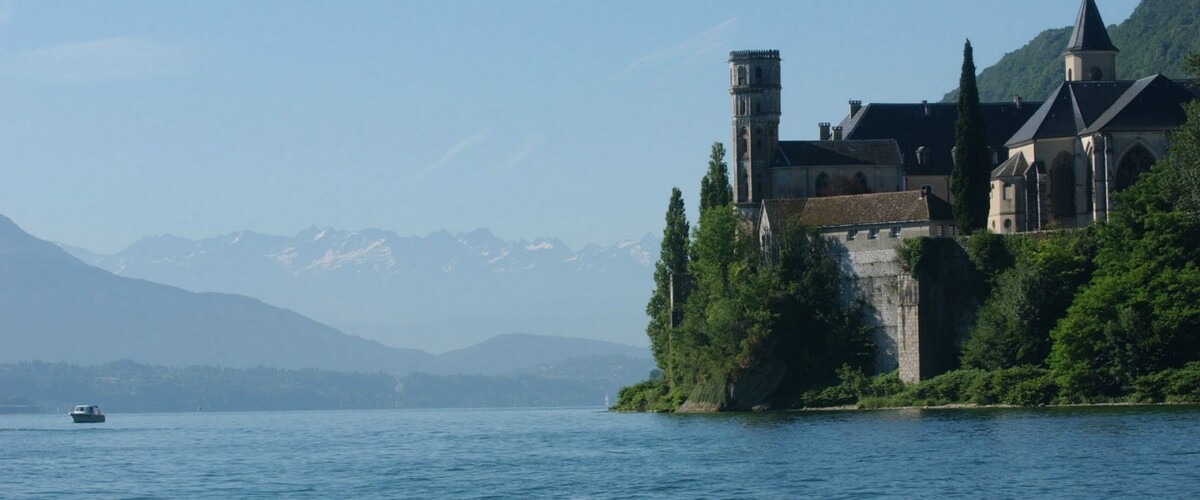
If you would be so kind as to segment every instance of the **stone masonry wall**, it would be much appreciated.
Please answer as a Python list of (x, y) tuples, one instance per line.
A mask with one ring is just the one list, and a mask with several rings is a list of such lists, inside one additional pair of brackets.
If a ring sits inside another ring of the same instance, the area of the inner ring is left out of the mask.
[[(868, 323), (875, 328), (872, 339), (877, 347), (874, 371), (882, 373), (898, 369), (901, 380), (906, 383), (916, 383), (929, 369), (922, 370), (921, 342), (922, 334), (922, 300), (920, 282), (901, 267), (894, 248), (880, 249), (846, 250), (844, 245), (840, 260), (844, 278), (847, 282), (845, 301), (851, 300), (857, 295), (866, 302)], [(924, 311), (927, 323), (931, 317), (937, 317), (936, 311)], [(934, 360), (924, 360), (927, 365)]]

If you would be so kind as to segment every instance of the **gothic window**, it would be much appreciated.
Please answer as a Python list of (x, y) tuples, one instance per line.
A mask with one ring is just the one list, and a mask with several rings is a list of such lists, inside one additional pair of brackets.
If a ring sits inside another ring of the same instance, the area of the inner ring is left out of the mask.
[(863, 172), (859, 171), (854, 176), (854, 180), (857, 185), (863, 193), (867, 193), (871, 192), (869, 181)]
[(1067, 152), (1061, 152), (1054, 160), (1050, 169), (1050, 187), (1049, 185), (1051, 211), (1056, 218), (1073, 216), (1075, 212), (1075, 200), (1074, 163), (1072, 155)]
[(738, 85), (745, 85), (747, 76), (746, 72), (746, 68), (743, 66), (738, 66)]
[(1134, 184), (1140, 175), (1149, 170), (1151, 165), (1155, 162), (1155, 158), (1151, 152), (1142, 144), (1138, 143), (1128, 150), (1119, 163), (1116, 174), (1116, 183), (1115, 190), (1122, 190)]
[(814, 190), (816, 196), (818, 197), (826, 195), (829, 189), (829, 185), (830, 181), (828, 174), (822, 173), (818, 175), (815, 181)]

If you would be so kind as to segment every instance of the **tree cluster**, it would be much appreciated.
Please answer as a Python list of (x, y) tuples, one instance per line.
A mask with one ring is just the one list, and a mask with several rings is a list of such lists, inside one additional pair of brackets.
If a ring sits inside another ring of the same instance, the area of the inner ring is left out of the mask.
[(784, 400), (804, 390), (836, 382), (836, 370), (845, 363), (861, 369), (872, 360), (868, 333), (856, 303), (844, 304), (841, 275), (832, 247), (812, 230), (792, 225), (777, 232), (772, 245), (764, 249), (747, 227), (747, 220), (731, 205), (732, 193), (723, 159), (723, 146), (714, 143), (708, 172), (702, 180), (699, 224), (689, 234), (679, 189), (673, 189), (667, 211), (662, 250), (655, 272), (656, 287), (646, 308), (650, 319), (647, 329), (655, 359), (664, 377), (623, 390), (617, 407), (637, 410), (673, 409), (685, 401), (702, 402), (724, 409), (747, 409), (754, 406), (790, 403)]

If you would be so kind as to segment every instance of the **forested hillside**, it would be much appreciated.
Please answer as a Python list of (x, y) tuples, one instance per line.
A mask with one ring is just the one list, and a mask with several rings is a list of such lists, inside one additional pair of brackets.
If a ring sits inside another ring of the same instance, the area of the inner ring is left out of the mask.
[[(1127, 20), (1118, 25), (1109, 27), (1110, 38), (1120, 51), (1117, 61), (1117, 75), (1119, 79), (1136, 79), (1158, 73), (1174, 78), (1182, 78), (1186, 76), (1182, 68), (1186, 54), (1200, 48), (1200, 0), (1143, 0)], [(1025, 100), (1044, 100), (1063, 79), (1062, 51), (1067, 47), (1072, 30), (1071, 26), (1045, 30), (1024, 46), (1007, 54), (995, 64), (983, 70), (978, 77), (979, 98), (984, 102), (1007, 101), (1020, 94)], [(943, 102), (954, 102), (958, 93), (954, 90), (945, 95)]]

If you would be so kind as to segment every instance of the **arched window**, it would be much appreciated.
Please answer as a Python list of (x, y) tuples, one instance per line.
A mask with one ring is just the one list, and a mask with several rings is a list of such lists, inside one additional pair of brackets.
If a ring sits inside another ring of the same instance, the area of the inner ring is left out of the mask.
[(1140, 175), (1149, 170), (1151, 165), (1156, 161), (1154, 156), (1142, 143), (1136, 144), (1127, 151), (1119, 163), (1116, 174), (1116, 183), (1115, 190), (1122, 190), (1134, 184)]
[(819, 197), (821, 196), (825, 196), (829, 189), (830, 180), (828, 174), (822, 173), (817, 176), (815, 181), (814, 190), (815, 196)]
[(869, 182), (866, 176), (863, 172), (859, 171), (854, 176), (854, 180), (863, 193), (870, 193), (871, 191)]
[(743, 66), (738, 66), (738, 85), (745, 85), (747, 76), (746, 72), (746, 68)]
[(1074, 160), (1071, 154), (1067, 152), (1061, 152), (1052, 163), (1050, 169), (1050, 183), (1049, 190), (1051, 197), (1050, 201), (1052, 214), (1057, 218), (1073, 216), (1075, 212)]
[(1089, 79), (1093, 81), (1099, 81), (1103, 79), (1103, 71), (1097, 66), (1092, 66), (1089, 71)]

